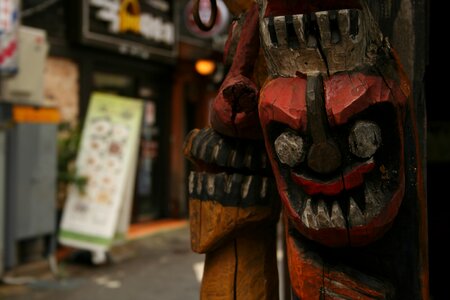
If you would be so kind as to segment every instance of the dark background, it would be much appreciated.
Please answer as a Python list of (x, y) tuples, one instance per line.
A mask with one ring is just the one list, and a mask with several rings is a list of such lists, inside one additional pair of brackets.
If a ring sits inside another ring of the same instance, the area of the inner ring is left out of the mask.
[(428, 139), (427, 187), (429, 226), (429, 244), (430, 278), (431, 293), (434, 299), (448, 299), (448, 288), (445, 274), (449, 269), (447, 240), (450, 236), (450, 204), (447, 186), (450, 178), (450, 161), (448, 160), (450, 139), (449, 97), (445, 92), (448, 85), (446, 77), (448, 67), (447, 50), (444, 41), (443, 28), (447, 28), (443, 24), (448, 17), (446, 11), (435, 1), (429, 1), (430, 12), (429, 19), (429, 63), (426, 68), (425, 81)]

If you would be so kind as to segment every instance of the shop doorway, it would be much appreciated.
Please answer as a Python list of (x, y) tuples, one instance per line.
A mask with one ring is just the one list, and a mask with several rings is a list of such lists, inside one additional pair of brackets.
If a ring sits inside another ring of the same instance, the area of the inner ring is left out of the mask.
[[(144, 101), (144, 111), (142, 121), (134, 189), (132, 210), (131, 223), (138, 223), (153, 220), (167, 216), (168, 209), (167, 205), (168, 147), (169, 126), (167, 121), (169, 117), (169, 108), (171, 89), (170, 72), (166, 69), (157, 70), (142, 68), (134, 68), (132, 64), (124, 65), (117, 61), (113, 64), (100, 60), (92, 61), (85, 74), (89, 79), (87, 94), (95, 91), (111, 93), (117, 95), (140, 99)], [(88, 104), (84, 104), (84, 112)]]

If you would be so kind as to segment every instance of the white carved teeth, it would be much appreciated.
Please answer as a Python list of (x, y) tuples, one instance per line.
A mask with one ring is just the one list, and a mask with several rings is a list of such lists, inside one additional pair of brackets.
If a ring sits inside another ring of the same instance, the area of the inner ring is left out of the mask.
[(207, 194), (210, 196), (213, 196), (214, 194), (215, 189), (215, 185), (214, 183), (215, 179), (214, 175), (210, 174), (207, 174), (206, 179), (207, 177), (206, 186), (207, 190)]
[(287, 47), (287, 38), (286, 25), (285, 16), (276, 16), (278, 17), (274, 17), (274, 25), (278, 43), (279, 48), (280, 47)]
[(311, 203), (311, 199), (307, 199), (306, 203), (305, 208), (302, 214), (301, 219), (305, 226), (309, 228), (318, 230), (319, 229), (316, 216), (314, 212), (313, 211)]
[(217, 161), (218, 156), (220, 148), (223, 142), (223, 140), (221, 140), (216, 144), (214, 145), (213, 150), (211, 155), (212, 161)]
[(306, 202), (303, 212), (301, 214), (301, 219), (303, 223), (306, 227), (318, 230), (319, 229), (335, 228), (346, 229), (346, 222), (341, 209), (337, 201), (334, 201), (331, 210), (331, 214), (329, 213), (329, 209), (326, 204), (324, 200), (317, 201), (317, 213), (315, 213), (313, 208), (314, 202), (313, 200), (309, 199)]
[(246, 198), (248, 194), (251, 182), (253, 177), (251, 176), (246, 176), (243, 181), (241, 188), (241, 196), (242, 198)]
[(303, 15), (293, 15), (292, 18), (294, 30), (295, 33), (297, 38), (298, 38), (300, 46), (301, 45), (306, 45), (305, 24), (303, 20)]
[(203, 176), (197, 176), (196, 189), (197, 194), (200, 194), (202, 192), (202, 188)]
[(204, 141), (210, 137), (214, 132), (211, 128), (207, 128), (205, 129), (199, 130), (195, 136), (192, 140), (191, 153), (194, 157), (200, 157), (201, 151), (204, 146), (205, 148), (205, 144)]
[(230, 154), (229, 159), (228, 165), (232, 165), (236, 164), (236, 159), (237, 153), (236, 149), (232, 149)]
[(193, 171), (189, 173), (188, 184), (189, 196), (194, 199), (222, 201), (229, 203), (248, 203), (245, 205), (255, 205), (258, 203), (267, 203), (271, 199), (276, 199), (278, 193), (274, 187), (275, 183), (273, 179), (256, 175), (245, 176), (237, 173), (231, 174), (222, 173), (216, 174), (212, 174), (204, 172), (195, 172)]
[(190, 194), (191, 194), (194, 192), (194, 188), (195, 182), (194, 184), (195, 176), (195, 172), (191, 171), (189, 175), (188, 184), (188, 189)]
[(360, 11), (356, 9), (341, 9), (343, 10), (322, 11), (309, 14), (302, 14), (283, 16), (269, 17), (264, 19), (270, 40), (273, 47), (297, 49), (302, 48), (314, 48), (318, 46), (317, 38), (320, 38), (322, 48), (329, 48), (331, 45), (341, 43), (356, 43), (360, 41), (361, 37), (360, 30), (361, 24)]
[[(317, 230), (321, 229), (334, 228), (344, 229), (347, 227), (347, 223), (342, 210), (338, 201), (334, 201), (330, 209), (324, 200), (316, 200), (308, 199), (300, 215), (301, 220), (306, 227)], [(366, 224), (366, 218), (357, 204), (354, 199), (350, 197), (348, 202), (349, 206), (348, 213), (348, 226), (350, 227), (361, 226)]]
[(265, 149), (263, 142), (264, 141), (243, 143), (235, 139), (223, 137), (211, 128), (207, 128), (200, 130), (193, 130), (188, 136), (192, 143), (190, 153), (192, 157), (208, 164), (215, 165), (220, 167), (240, 169), (245, 168), (254, 171), (266, 170), (269, 171)]
[(365, 224), (365, 217), (356, 203), (353, 198), (350, 197), (349, 202), (349, 214), (348, 219), (350, 227), (360, 226)]
[(331, 221), (335, 227), (340, 228), (346, 228), (346, 223), (344, 218), (343, 213), (337, 201), (334, 201), (332, 207)]
[[(316, 13), (316, 17), (317, 23), (318, 26), (323, 47), (329, 47), (332, 43), (332, 31), (330, 26), (331, 16), (327, 11), (322, 11), (324, 12), (320, 12)], [(336, 31), (339, 33), (339, 30)]]
[(333, 227), (328, 211), (328, 209), (324, 201), (323, 200), (319, 200), (318, 206), (317, 217), (317, 221), (319, 228), (329, 228)]

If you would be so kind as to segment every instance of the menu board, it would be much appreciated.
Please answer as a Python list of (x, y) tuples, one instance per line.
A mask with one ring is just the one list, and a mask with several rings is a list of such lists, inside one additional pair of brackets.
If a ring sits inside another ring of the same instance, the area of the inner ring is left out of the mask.
[(79, 175), (86, 176), (88, 180), (83, 190), (75, 186), (70, 186), (60, 226), (59, 239), (61, 244), (94, 251), (107, 251), (117, 239), (122, 239), (128, 230), (132, 201), (141, 124), (144, 103), (141, 99), (128, 98), (101, 93), (94, 93), (90, 102), (82, 134), (79, 151), (76, 161), (76, 167)]

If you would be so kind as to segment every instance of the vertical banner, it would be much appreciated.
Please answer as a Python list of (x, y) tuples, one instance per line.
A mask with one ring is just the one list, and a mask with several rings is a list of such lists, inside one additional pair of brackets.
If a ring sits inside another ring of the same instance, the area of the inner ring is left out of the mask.
[(100, 93), (94, 93), (90, 102), (85, 122), (76, 164), (78, 174), (89, 178), (83, 191), (74, 186), (70, 187), (60, 226), (59, 239), (60, 243), (74, 247), (99, 252), (106, 252), (116, 240), (126, 233), (128, 228), (135, 176), (140, 130), (143, 111), (143, 100), (123, 97)]
[(5, 75), (10, 75), (16, 73), (18, 68), (18, 39), (19, 17), (19, 0), (1, 0), (0, 3), (0, 76)]

